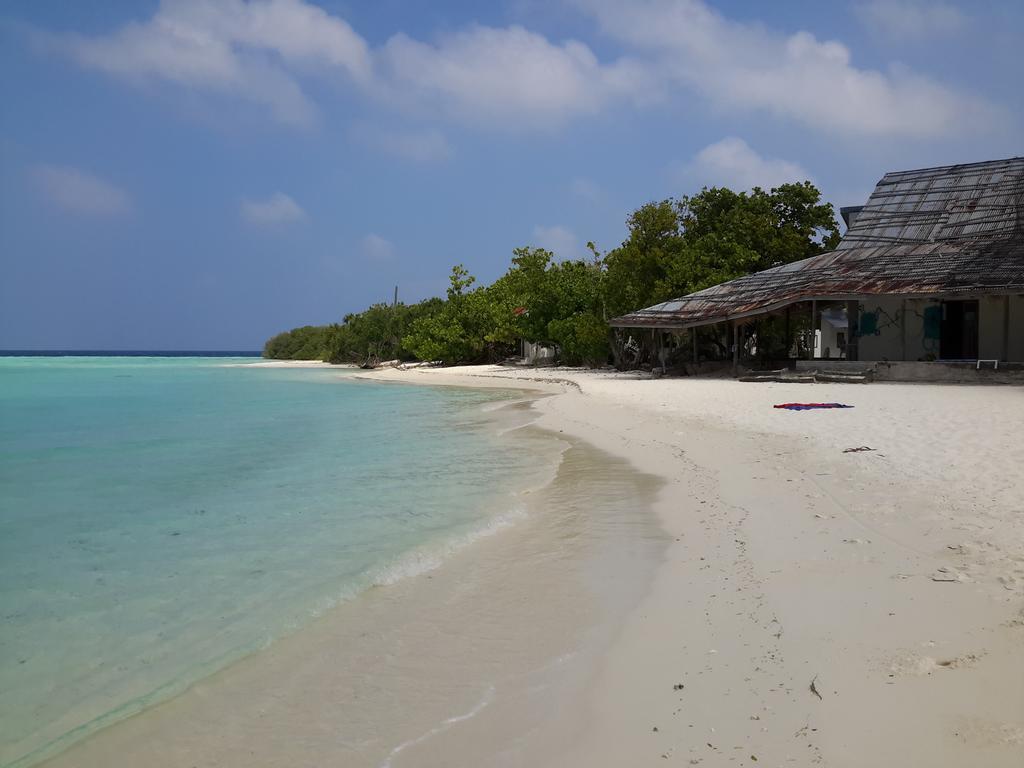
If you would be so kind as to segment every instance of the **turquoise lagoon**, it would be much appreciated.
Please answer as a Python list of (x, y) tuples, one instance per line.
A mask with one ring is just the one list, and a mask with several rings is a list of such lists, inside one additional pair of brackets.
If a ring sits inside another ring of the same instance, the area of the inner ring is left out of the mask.
[(427, 570), (457, 546), (500, 526), (517, 513), (515, 490), (550, 473), (555, 454), (517, 448), (515, 434), (501, 436), (487, 411), (510, 393), (379, 384), (358, 380), (347, 370), (244, 367), (243, 360), (203, 358), (0, 357), (0, 766), (27, 765), (90, 732), (167, 697), (370, 587)]

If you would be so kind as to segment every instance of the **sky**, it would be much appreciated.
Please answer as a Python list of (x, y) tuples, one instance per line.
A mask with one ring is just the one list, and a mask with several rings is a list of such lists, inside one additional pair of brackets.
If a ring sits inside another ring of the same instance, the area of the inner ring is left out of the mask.
[(451, 266), (461, 262), (484, 284), (503, 273), (516, 246), (543, 246), (565, 259), (585, 256), (587, 240), (605, 252), (624, 240), (628, 213), (649, 201), (695, 193), (707, 184), (746, 190), (810, 178), (834, 206), (861, 204), (885, 172), (1024, 155), (1024, 48), (1024, 4), (1018, 1), (840, 0), (636, 0), (435, 0), (103, 0), (1, 0), (0, 16), (0, 349), (259, 349), (269, 335), (298, 325), (329, 323), (398, 292), (407, 303), (444, 292)]

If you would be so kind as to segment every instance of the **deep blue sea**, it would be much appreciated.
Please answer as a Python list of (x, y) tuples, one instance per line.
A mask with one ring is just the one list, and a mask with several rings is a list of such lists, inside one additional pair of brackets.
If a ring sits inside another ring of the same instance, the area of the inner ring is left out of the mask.
[(0, 358), (0, 766), (29, 764), (41, 754), (168, 696), (368, 588), (427, 569), (449, 551), (515, 514), (515, 490), (551, 460), (501, 439), (486, 411), (511, 394), (368, 383), (345, 370), (243, 367), (239, 358), (62, 356)]

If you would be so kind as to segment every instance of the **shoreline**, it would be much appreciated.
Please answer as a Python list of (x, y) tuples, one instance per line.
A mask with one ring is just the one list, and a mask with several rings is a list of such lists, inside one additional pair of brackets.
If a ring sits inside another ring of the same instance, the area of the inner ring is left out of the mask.
[[(1019, 515), (1024, 461), (1017, 437), (1024, 432), (1024, 391), (1014, 388), (931, 387), (919, 385), (753, 385), (729, 381), (653, 380), (629, 374), (552, 369), (518, 370), (482, 366), (451, 369), (376, 370), (357, 374), (371, 380), (439, 386), (520, 389), (554, 395), (533, 400), (540, 428), (581, 441), (662, 480), (652, 507), (669, 544), (644, 596), (639, 595), (587, 672), (577, 676), (575, 694), (539, 728), (529, 763), (541, 765), (709, 764), (746, 763), (853, 766), (868, 764), (1017, 766), (1024, 753), (1024, 664), (1018, 650), (1024, 638), (1024, 516)], [(460, 765), (487, 758), (479, 714), (497, 711), (479, 696), (452, 710), (444, 729), (395, 753), (394, 765)], [(850, 401), (856, 408), (838, 412), (774, 412), (772, 401)], [(238, 754), (223, 764), (275, 764), (266, 755)], [(554, 603), (557, 594), (548, 590), (539, 605)], [(491, 722), (491, 740), (504, 726)], [(51, 764), (94, 765), (72, 760)]]
[(246, 362), (230, 363), (222, 364), (226, 367), (263, 368), (290, 368), (294, 369), (313, 368), (352, 369), (358, 368), (353, 364), (335, 364), (314, 360), (275, 360), (261, 359), (254, 362)]
[[(1024, 390), (1017, 388), (755, 384), (704, 380), (653, 380), (633, 374), (551, 369), (519, 370), (483, 367), (371, 372), (370, 378), (429, 384), (543, 387), (561, 394), (537, 402), (541, 426), (571, 434), (662, 478), (667, 483), (654, 507), (673, 544), (648, 594), (626, 621), (586, 696), (587, 733), (571, 751), (549, 755), (546, 764), (611, 766), (661, 760), (716, 764), (729, 761), (808, 765), (918, 764), (1016, 766), (1024, 756), (1024, 661), (1018, 651), (1024, 636), (1024, 445)], [(803, 413), (773, 410), (772, 402), (834, 400), (856, 403), (852, 410)]]
[[(528, 508), (508, 525), (500, 503), (485, 519), (487, 531), (441, 553), (411, 578), (383, 579), (361, 595), (335, 607), (297, 631), (193, 684), (183, 693), (87, 737), (42, 764), (49, 766), (134, 765), (144, 758), (147, 765), (319, 764), (320, 760), (341, 760), (347, 765), (410, 765), (446, 749), (452, 736), (461, 742), (467, 727), (477, 734), (470, 739), (484, 760), (494, 744), (536, 731), (542, 711), (554, 718), (553, 702), (565, 702), (606, 646), (608, 630), (642, 594), (664, 547), (644, 498), (653, 495), (652, 479), (580, 442), (533, 426), (537, 416), (530, 406), (542, 395), (534, 391), (484, 406), (480, 414), (510, 450), (544, 451), (559, 444), (557, 470), (540, 474), (515, 494)], [(632, 500), (633, 512), (589, 503), (581, 488), (599, 487), (606, 496)], [(614, 527), (634, 518), (621, 540), (593, 528), (599, 515)], [(555, 598), (536, 602), (531, 598), (554, 583), (561, 585)], [(339, 730), (323, 743), (325, 711)], [(567, 732), (542, 734), (541, 742), (562, 742)], [(538, 745), (509, 744), (509, 748), (544, 753)], [(620, 552), (620, 543), (639, 538), (629, 553)], [(303, 741), (305, 747), (291, 750), (291, 740)], [(437, 632), (450, 640), (438, 645)], [(420, 667), (422, 655), (434, 660)], [(457, 651), (448, 645), (470, 643)]]
[[(491, 456), (491, 465), (479, 464), (466, 455), (467, 463), (482, 470), (470, 476), (475, 484), (489, 477), (479, 493), (468, 487), (462, 501), (448, 497), (447, 490), (463, 470), (456, 469), (442, 484), (424, 475), (422, 484), (410, 484), (398, 494), (399, 501), (407, 497), (410, 513), (429, 512), (440, 504), (464, 511), (423, 538), (407, 539), (407, 547), (380, 547), (392, 555), (369, 560), (369, 568), (327, 579), (317, 574), (338, 572), (331, 563), (317, 558), (306, 570), (315, 588), (304, 593), (314, 599), (293, 598), (300, 609), (291, 610), (292, 599), (277, 604), (273, 585), (266, 583), (255, 597), (278, 614), (289, 612), (300, 618), (277, 624), (255, 625), (258, 632), (245, 635), (242, 641), (217, 654), (204, 653), (212, 644), (205, 644), (186, 667), (179, 666), (174, 676), (130, 677), (124, 687), (134, 695), (120, 697), (93, 685), (94, 696), (78, 709), (67, 707), (61, 714), (63, 719), (43, 720), (37, 713), (30, 716), (41, 729), (8, 750), (0, 763), (13, 766), (33, 765), (70, 751), (100, 733), (161, 706), (248, 657), (259, 654), (269, 644), (300, 631), (338, 606), (363, 594), (405, 579), (422, 577), (459, 552), (516, 524), (522, 515), (516, 491), (529, 492), (549, 483), (557, 462), (545, 463), (541, 458), (497, 462), (503, 445), (521, 445), (524, 457), (558, 455), (566, 443), (553, 437), (525, 437), (501, 438), (501, 432), (519, 428), (529, 416), (521, 408), (526, 399), (516, 393), (448, 392), (442, 398), (426, 392), (399, 393), (390, 388), (349, 381), (352, 390), (392, 390), (389, 401), (447, 403), (453, 413), (442, 417), (412, 406), (434, 432), (442, 425), (448, 425), (443, 433), (457, 441), (463, 432), (481, 445), (481, 456)], [(370, 483), (381, 495), (361, 498), (374, 509), (395, 496), (386, 485)], [(127, 644), (112, 654), (113, 662), (130, 664), (138, 659)], [(344, 376), (317, 376), (329, 398), (340, 392), (334, 388)], [(491, 469), (504, 465), (518, 469), (514, 474), (497, 477)], [(413, 421), (402, 421), (411, 434), (417, 435)], [(282, 439), (273, 450), (287, 451), (288, 442)], [(293, 503), (303, 503), (301, 496), (289, 495)], [(286, 583), (292, 575), (283, 571), (281, 581)], [(38, 736), (44, 726), (50, 730), (43, 739)], [(334, 492), (334, 504), (344, 499)], [(391, 436), (375, 431), (388, 442)], [(398, 394), (411, 394), (412, 398), (398, 398)], [(298, 438), (308, 444), (309, 435)], [(287, 499), (280, 506), (289, 509)]]

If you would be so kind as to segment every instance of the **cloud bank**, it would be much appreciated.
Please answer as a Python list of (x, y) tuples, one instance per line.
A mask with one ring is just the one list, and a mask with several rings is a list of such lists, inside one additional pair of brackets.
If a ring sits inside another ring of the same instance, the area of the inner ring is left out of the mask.
[(606, 35), (655, 58), (661, 70), (678, 84), (698, 92), (716, 106), (727, 111), (762, 112), (832, 133), (877, 136), (929, 137), (960, 133), (989, 124), (995, 119), (995, 111), (978, 99), (955, 91), (931, 79), (898, 66), (884, 72), (854, 66), (850, 50), (838, 40), (819, 40), (808, 31), (781, 33), (760, 25), (731, 21), (699, 0), (640, 0), (628, 4), (607, 0), (575, 0), (575, 4), (595, 19)]
[(699, 150), (688, 172), (704, 183), (729, 187), (735, 190), (749, 190), (756, 186), (767, 190), (785, 183), (813, 180), (810, 174), (799, 164), (781, 159), (762, 157), (742, 139), (735, 137), (728, 137)]
[[(832, 134), (915, 138), (960, 134), (993, 126), (1001, 113), (985, 102), (904, 67), (894, 66), (885, 71), (857, 66), (848, 47), (837, 40), (820, 40), (808, 31), (781, 32), (762, 25), (731, 20), (700, 0), (567, 0), (628, 53), (603, 61), (588, 44), (572, 39), (557, 41), (519, 25), (501, 27), (470, 25), (425, 42), (400, 32), (375, 49), (344, 20), (304, 0), (163, 0), (150, 19), (125, 25), (106, 36), (63, 38), (63, 48), (79, 65), (130, 81), (173, 83), (181, 87), (230, 95), (268, 108), (280, 122), (306, 126), (316, 122), (319, 111), (302, 84), (309, 77), (343, 81), (377, 105), (454, 121), (529, 130), (556, 128), (571, 119), (668, 99), (688, 101), (697, 93), (717, 110), (769, 115)], [(857, 11), (869, 23), (904, 32), (953, 29), (961, 22), (957, 10), (943, 3), (926, 5), (919, 0), (867, 1)], [(438, 147), (401, 149), (411, 155), (437, 154)]]
[(422, 43), (403, 34), (394, 35), (379, 54), (387, 86), (411, 101), (437, 103), (450, 114), (472, 122), (506, 120), (532, 125), (558, 123), (574, 115), (595, 113), (617, 99), (636, 99), (646, 94), (644, 67), (624, 59), (603, 65), (587, 45), (572, 39), (558, 44), (520, 26), (495, 28), (477, 25), (445, 37), (436, 44)]
[(240, 216), (248, 223), (261, 226), (276, 226), (300, 221), (306, 218), (304, 210), (290, 197), (284, 193), (278, 192), (266, 200), (244, 200), (240, 206)]
[(421, 164), (439, 163), (448, 159), (453, 155), (453, 148), (444, 135), (436, 130), (419, 131), (378, 129), (362, 125), (353, 126), (351, 134), (355, 139), (366, 145), (396, 157)]
[(537, 245), (555, 254), (556, 258), (566, 260), (581, 258), (584, 253), (583, 244), (580, 238), (569, 228), (562, 225), (543, 226), (539, 225), (533, 228), (533, 238)]
[(94, 216), (116, 216), (128, 213), (132, 208), (129, 196), (120, 188), (98, 177), (73, 167), (43, 164), (30, 169), (30, 177), (35, 186), (53, 203), (67, 211), (78, 214)]
[(375, 262), (385, 262), (394, 259), (397, 250), (393, 243), (381, 236), (374, 233), (370, 233), (363, 237), (359, 244), (358, 251), (360, 256), (365, 260)]
[(855, 5), (855, 12), (865, 27), (877, 36), (902, 41), (920, 41), (951, 36), (963, 29), (967, 22), (965, 15), (956, 7), (944, 2), (931, 2), (919, 0), (872, 0)]
[(66, 39), (66, 50), (80, 65), (131, 81), (159, 80), (189, 87), (226, 93), (269, 107), (281, 122), (306, 126), (315, 119), (316, 107), (303, 91), (293, 70), (302, 67), (343, 74), (360, 83), (370, 77), (370, 58), (367, 44), (344, 20), (302, 0), (163, 0), (149, 21), (128, 23), (112, 34), (93, 38), (77, 36)]

